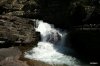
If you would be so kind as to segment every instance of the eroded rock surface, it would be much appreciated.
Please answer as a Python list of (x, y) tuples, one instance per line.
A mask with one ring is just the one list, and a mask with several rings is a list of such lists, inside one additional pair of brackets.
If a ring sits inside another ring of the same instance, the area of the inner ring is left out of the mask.
[[(22, 45), (29, 44), (33, 44), (34, 42), (34, 45), (37, 41), (37, 37), (38, 38), (34, 28), (34, 21), (33, 21), (29, 19), (22, 18), (14, 16), (8, 16), (0, 15), (0, 40), (2, 45), (2, 41), (6, 41), (4, 42), (8, 44), (10, 45), (11, 42), (13, 47), (13, 45), (21, 44), (22, 42)], [(4, 45), (8, 46), (6, 44)], [(1, 44), (0, 46), (2, 46)]]
[(37, 0), (0, 0), (0, 7), (1, 11), (0, 9), (0, 14), (7, 15), (17, 16), (28, 17), (32, 17), (30, 18), (34, 17), (33, 18), (37, 17), (39, 13), (39, 8), (38, 10), (39, 4), (38, 6)]
[(26, 62), (24, 61), (19, 60), (21, 54), (22, 54), (20, 50), (17, 48), (11, 47), (9, 48), (4, 48), (0, 49), (0, 65), (3, 66), (28, 66)]

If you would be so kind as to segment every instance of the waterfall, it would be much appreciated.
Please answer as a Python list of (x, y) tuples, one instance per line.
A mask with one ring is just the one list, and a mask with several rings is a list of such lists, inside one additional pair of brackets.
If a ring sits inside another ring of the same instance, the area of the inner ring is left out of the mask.
[(72, 49), (71, 50), (68, 43), (68, 47), (64, 46), (65, 44), (67, 34), (66, 31), (59, 29), (55, 29), (53, 25), (46, 23), (40, 20), (36, 20), (36, 26), (35, 30), (39, 32), (40, 32), (41, 36), (41, 41), (39, 42), (38, 43), (36, 47), (35, 47), (31, 50), (27, 52), (25, 52), (25, 57), (31, 59), (40, 61), (45, 62), (51, 64), (64, 64), (68, 66), (80, 66), (79, 63), (79, 61), (75, 58), (69, 55), (69, 53), (73, 52)]

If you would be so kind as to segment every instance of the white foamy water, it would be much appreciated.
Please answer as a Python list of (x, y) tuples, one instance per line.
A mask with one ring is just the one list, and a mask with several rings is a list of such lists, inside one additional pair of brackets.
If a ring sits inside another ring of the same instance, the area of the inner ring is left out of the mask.
[[(31, 50), (27, 52), (25, 52), (25, 57), (30, 59), (42, 61), (50, 64), (64, 64), (70, 66), (80, 66), (78, 60), (75, 58), (71, 56), (69, 56), (69, 53), (74, 52), (68, 47), (63, 46), (65, 45), (65, 39), (67, 34), (66, 32), (59, 29), (59, 30), (54, 28), (54, 26), (47, 23), (45, 23), (42, 21), (37, 20), (36, 22), (37, 24), (36, 31), (40, 32), (41, 36), (41, 40), (42, 39), (39, 43), (38, 41), (37, 47), (35, 47)], [(66, 54), (68, 55), (65, 55)]]

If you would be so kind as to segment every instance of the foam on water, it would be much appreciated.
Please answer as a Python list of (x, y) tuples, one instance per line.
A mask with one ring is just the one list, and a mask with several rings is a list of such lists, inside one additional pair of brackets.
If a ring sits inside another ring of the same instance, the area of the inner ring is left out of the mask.
[(30, 59), (42, 61), (50, 64), (65, 64), (69, 66), (80, 66), (77, 59), (71, 56), (63, 54), (65, 53), (69, 53), (73, 51), (68, 47), (65, 47), (64, 44), (65, 44), (65, 40), (67, 33), (65, 31), (61, 31), (60, 29), (58, 30), (54, 28), (54, 26), (49, 24), (42, 21), (36, 20), (37, 25), (36, 30), (36, 31), (40, 32), (42, 40), (39, 42), (38, 41), (37, 47), (35, 47), (31, 50), (27, 52), (25, 52), (25, 57)]

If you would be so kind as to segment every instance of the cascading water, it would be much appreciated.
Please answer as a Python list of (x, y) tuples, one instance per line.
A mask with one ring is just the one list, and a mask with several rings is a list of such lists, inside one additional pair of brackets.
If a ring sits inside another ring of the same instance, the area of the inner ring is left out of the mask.
[[(55, 29), (54, 26), (47, 23), (45, 23), (42, 21), (36, 20), (36, 24), (38, 24), (35, 26), (38, 26), (34, 29), (36, 29), (36, 31), (40, 32), (41, 36), (41, 41), (37, 44), (38, 46), (33, 48), (33, 49), (27, 52), (25, 52), (25, 57), (30, 59), (42, 61), (50, 64), (64, 64), (70, 66), (80, 66), (78, 61), (76, 60), (77, 59), (68, 55), (65, 55), (71, 53), (69, 52), (74, 52), (68, 47), (63, 46), (65, 45), (65, 40), (67, 33), (65, 31), (58, 29), (60, 30)], [(65, 53), (67, 54), (64, 54)]]

